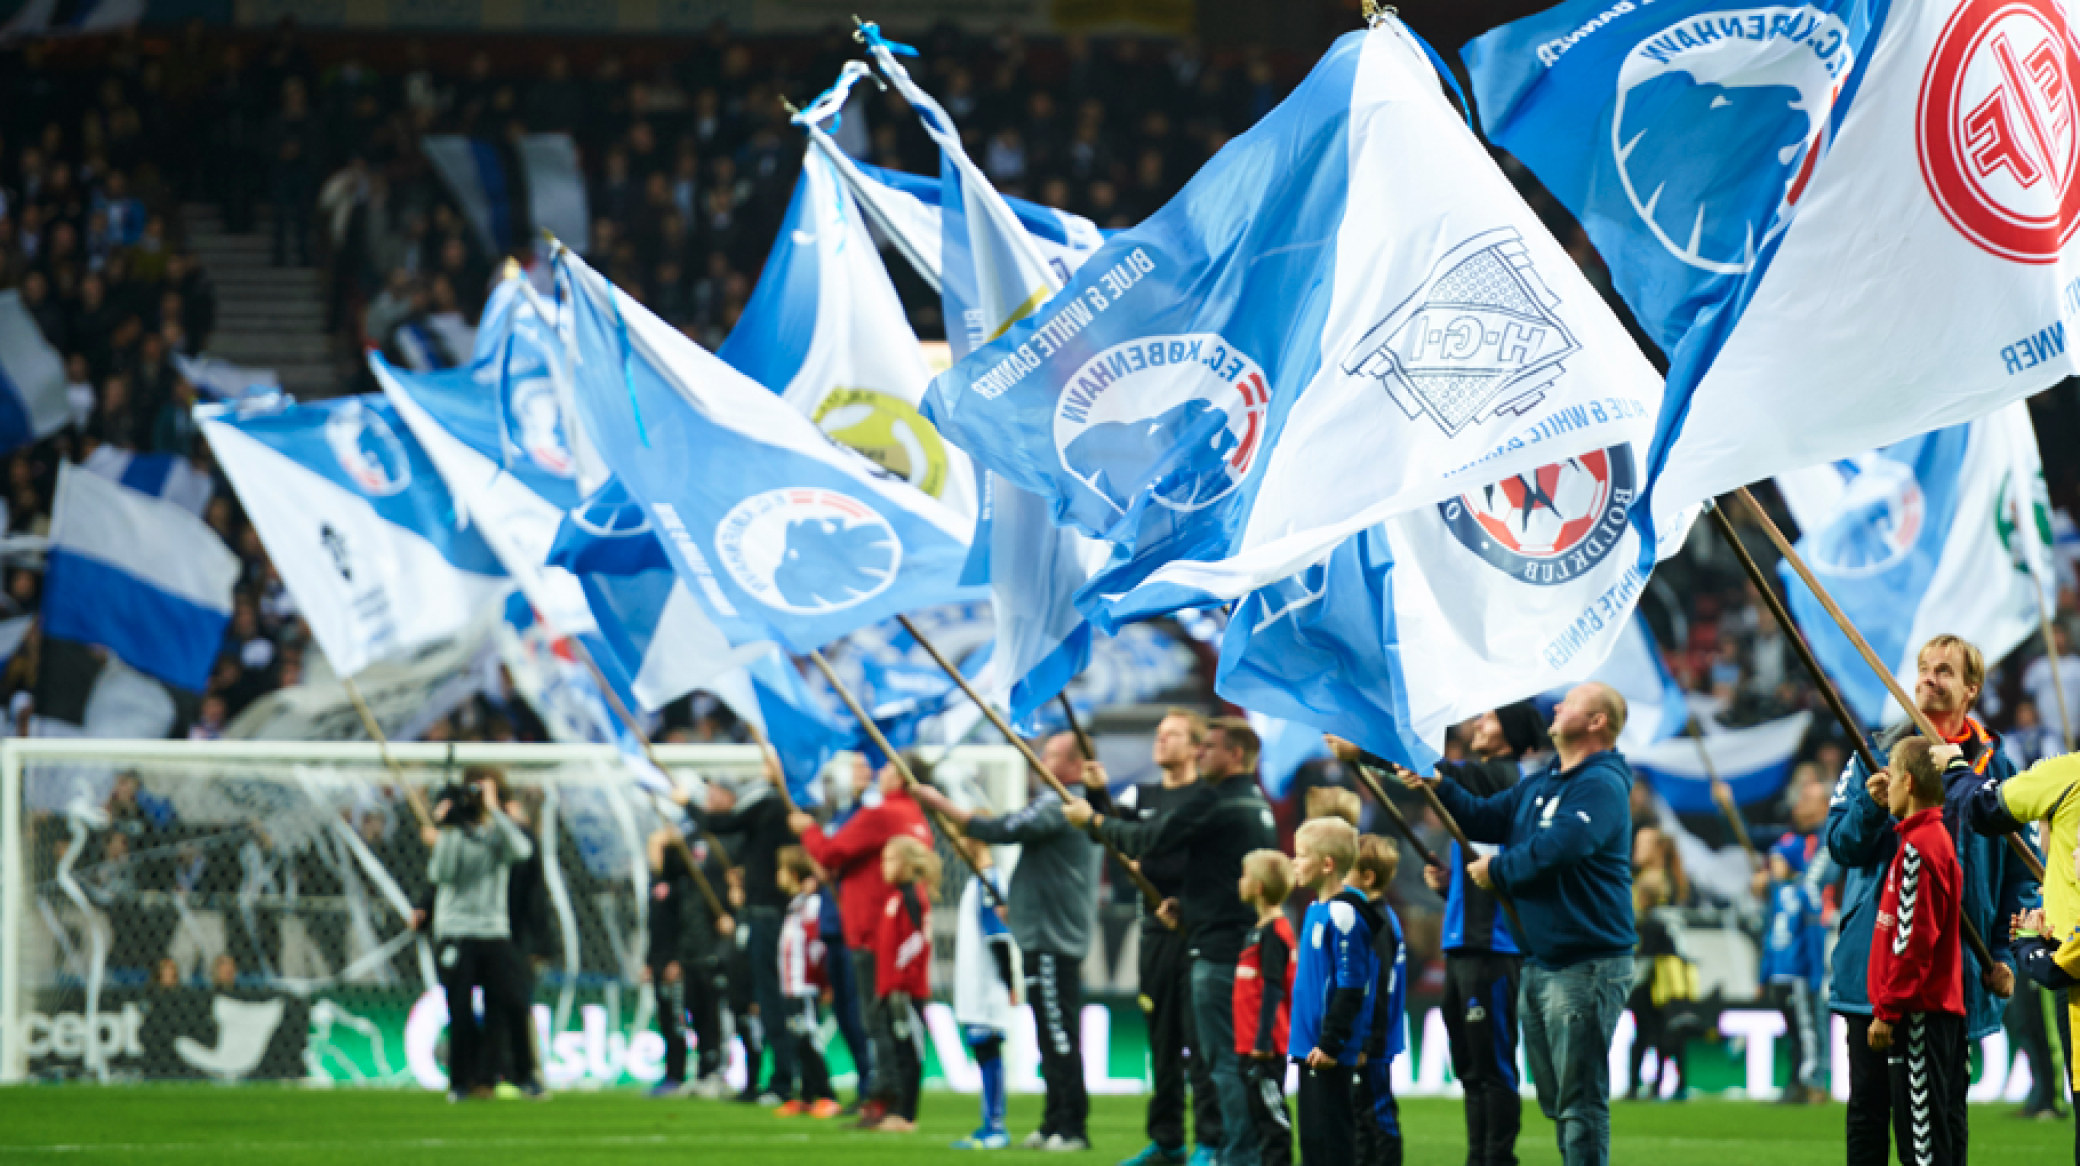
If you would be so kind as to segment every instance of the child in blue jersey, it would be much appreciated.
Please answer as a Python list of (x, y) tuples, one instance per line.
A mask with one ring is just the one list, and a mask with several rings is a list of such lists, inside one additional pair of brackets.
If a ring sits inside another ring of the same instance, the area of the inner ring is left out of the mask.
[(1288, 1055), (1301, 1066), (1298, 1094), (1298, 1121), (1302, 1162), (1309, 1164), (1342, 1164), (1356, 1161), (1354, 1098), (1358, 1073), (1372, 1032), (1380, 966), (1373, 939), (1385, 925), (1378, 909), (1361, 890), (1347, 885), (1359, 853), (1356, 830), (1339, 818), (1321, 818), (1304, 823), (1296, 835), (1292, 870), (1294, 885), (1312, 889), (1316, 899), (1303, 917), (1293, 991)]
[(1357, 855), (1347, 885), (1362, 892), (1378, 913), (1380, 924), (1374, 935), (1373, 946), (1378, 962), (1373, 1021), (1356, 1085), (1357, 1141), (1361, 1166), (1402, 1166), (1403, 1145), (1391, 1076), (1392, 1061), (1405, 1050), (1406, 951), (1398, 918), (1383, 897), (1398, 871), (1400, 855), (1394, 844), (1377, 835), (1359, 837)]
[(1759, 971), (1767, 992), (1782, 1012), (1793, 1043), (1792, 1078), (1779, 1100), (1792, 1103), (1822, 1102), (1827, 1098), (1817, 1083), (1822, 1046), (1818, 1002), (1826, 972), (1826, 938), (1819, 895), (1801, 878), (1807, 863), (1808, 838), (1789, 833), (1768, 852), (1767, 867), (1769, 913)]

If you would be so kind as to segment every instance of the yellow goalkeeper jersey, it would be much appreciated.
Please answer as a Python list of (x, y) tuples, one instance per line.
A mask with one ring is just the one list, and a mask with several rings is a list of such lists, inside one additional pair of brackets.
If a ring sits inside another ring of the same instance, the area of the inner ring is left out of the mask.
[(2080, 753), (2046, 759), (2001, 785), (2001, 798), (2011, 816), (2021, 823), (2046, 820), (2044, 902), (2047, 919), (2055, 935), (2068, 936), (2080, 922), (2080, 879), (2076, 879), (2074, 848), (2080, 840)]

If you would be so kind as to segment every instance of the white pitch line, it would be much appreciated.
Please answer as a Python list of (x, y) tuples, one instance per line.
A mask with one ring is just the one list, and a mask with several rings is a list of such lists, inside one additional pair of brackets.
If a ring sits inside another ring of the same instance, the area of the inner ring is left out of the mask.
[(167, 1151), (260, 1152), (341, 1147), (345, 1145), (375, 1149), (438, 1149), (464, 1147), (631, 1146), (695, 1143), (706, 1145), (763, 1145), (777, 1143), (806, 1143), (811, 1139), (805, 1134), (719, 1137), (689, 1133), (685, 1135), (607, 1135), (591, 1137), (503, 1138), (428, 1138), (379, 1141), (240, 1141), (21, 1145), (0, 1146), (0, 1155), (163, 1152)]

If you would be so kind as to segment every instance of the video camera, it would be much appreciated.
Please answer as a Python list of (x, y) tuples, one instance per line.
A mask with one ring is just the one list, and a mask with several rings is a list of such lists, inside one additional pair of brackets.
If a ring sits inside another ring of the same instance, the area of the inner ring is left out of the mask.
[(438, 790), (433, 802), (437, 808), (445, 801), (446, 811), (439, 815), (437, 825), (443, 827), (463, 827), (475, 824), (483, 816), (484, 806), (481, 791), (474, 785), (464, 782), (451, 782)]

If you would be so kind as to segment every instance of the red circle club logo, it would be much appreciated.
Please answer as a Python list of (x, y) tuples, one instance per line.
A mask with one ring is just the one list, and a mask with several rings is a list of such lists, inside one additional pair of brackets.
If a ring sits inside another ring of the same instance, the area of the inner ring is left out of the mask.
[(1992, 254), (2020, 262), (2052, 262), (2080, 222), (2080, 122), (2073, 85), (2080, 76), (2080, 56), (2059, 0), (1964, 0), (1939, 37), (1920, 91), (1917, 131), (1921, 167), (1930, 192), (1947, 219), (1969, 239)]

